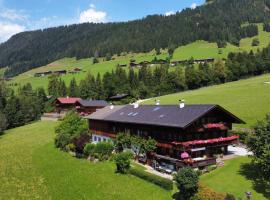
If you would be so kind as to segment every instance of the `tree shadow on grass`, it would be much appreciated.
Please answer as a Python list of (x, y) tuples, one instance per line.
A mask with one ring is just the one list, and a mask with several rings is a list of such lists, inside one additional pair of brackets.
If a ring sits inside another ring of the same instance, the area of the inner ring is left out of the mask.
[(259, 167), (255, 164), (257, 163), (250, 162), (252, 163), (243, 163), (240, 167), (239, 173), (247, 179), (252, 181), (253, 187), (254, 190), (259, 193), (263, 194), (266, 199), (270, 199), (270, 181), (267, 181), (263, 179), (259, 172)]

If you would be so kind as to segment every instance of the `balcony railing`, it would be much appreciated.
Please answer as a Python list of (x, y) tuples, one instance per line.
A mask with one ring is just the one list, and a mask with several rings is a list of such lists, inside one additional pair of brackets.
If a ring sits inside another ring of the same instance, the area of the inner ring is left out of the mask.
[(216, 164), (216, 158), (207, 158), (200, 160), (196, 160), (192, 159), (185, 161), (173, 158), (166, 156), (156, 154), (153, 156), (159, 160), (162, 160), (166, 162), (166, 161), (175, 165), (178, 167), (187, 167), (189, 166), (193, 168), (203, 167)]

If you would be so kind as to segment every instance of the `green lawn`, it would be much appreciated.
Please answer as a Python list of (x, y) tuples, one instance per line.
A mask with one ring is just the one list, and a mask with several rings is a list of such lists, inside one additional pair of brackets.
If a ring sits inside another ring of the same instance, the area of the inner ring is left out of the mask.
[(55, 149), (53, 143), (55, 122), (38, 122), (25, 126), (7, 131), (6, 134), (0, 137), (0, 199), (70, 199), (101, 199), (99, 200), (114, 199), (120, 200), (135, 199), (170, 199), (171, 193), (143, 180), (130, 175), (122, 175), (114, 173), (115, 167), (112, 162), (108, 162), (96, 164), (91, 164), (83, 159), (80, 160), (72, 157), (68, 154)]
[[(242, 119), (248, 124), (241, 126), (245, 127), (249, 127), (255, 124), (257, 120), (262, 120), (265, 116), (265, 115), (270, 113), (270, 83), (265, 83), (270, 81), (270, 74), (265, 74), (265, 75), (229, 83), (213, 86), (203, 88), (191, 91), (189, 91), (162, 96), (158, 98), (161, 104), (178, 104), (179, 99), (185, 99), (187, 104), (218, 104), (222, 106), (238, 116)], [(155, 99), (151, 99), (151, 100), (144, 102), (144, 104), (154, 104)]]
[(230, 193), (235, 195), (236, 199), (245, 199), (245, 192), (250, 191), (252, 194), (252, 200), (261, 200), (270, 198), (270, 188), (268, 183), (268, 185), (256, 179), (256, 169), (252, 168), (250, 163), (251, 159), (247, 157), (239, 157), (234, 159), (226, 161), (225, 166), (214, 171), (208, 174), (201, 176), (201, 182), (217, 191)]

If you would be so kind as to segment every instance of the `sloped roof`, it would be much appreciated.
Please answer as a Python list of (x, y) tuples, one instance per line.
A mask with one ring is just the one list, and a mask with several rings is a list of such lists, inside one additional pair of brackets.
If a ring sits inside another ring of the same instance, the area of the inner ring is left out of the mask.
[(85, 107), (104, 107), (108, 105), (108, 103), (106, 101), (102, 100), (80, 100), (76, 102), (80, 103), (79, 104)]
[(74, 104), (78, 101), (82, 99), (80, 98), (69, 97), (65, 97), (63, 98), (62, 96), (61, 98), (57, 98), (57, 102), (58, 101), (62, 104)]
[(185, 128), (196, 120), (209, 112), (214, 109), (219, 109), (224, 115), (228, 116), (232, 123), (244, 123), (243, 121), (221, 107), (217, 105), (187, 105), (183, 108), (181, 108), (177, 105), (161, 105), (157, 106), (149, 105), (141, 105), (137, 108), (131, 105), (127, 105), (125, 106), (115, 106), (112, 110), (110, 105), (108, 106), (86, 117), (86, 118), (96, 120), (102, 120), (107, 121), (127, 123), (144, 124), (158, 126), (167, 126), (172, 127)]

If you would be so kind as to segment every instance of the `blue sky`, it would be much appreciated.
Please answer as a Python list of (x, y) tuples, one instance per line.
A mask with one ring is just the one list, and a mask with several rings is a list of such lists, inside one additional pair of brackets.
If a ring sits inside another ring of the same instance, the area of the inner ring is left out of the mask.
[(6, 41), (9, 38), (14, 34), (23, 31), (47, 28), (61, 25), (65, 25), (77, 23), (92, 22), (96, 23), (101, 22), (109, 22), (126, 21), (141, 18), (147, 15), (156, 14), (164, 14), (168, 15), (181, 10), (184, 8), (191, 7), (193, 8), (199, 5), (203, 4), (204, 0), (0, 0), (0, 42)]

